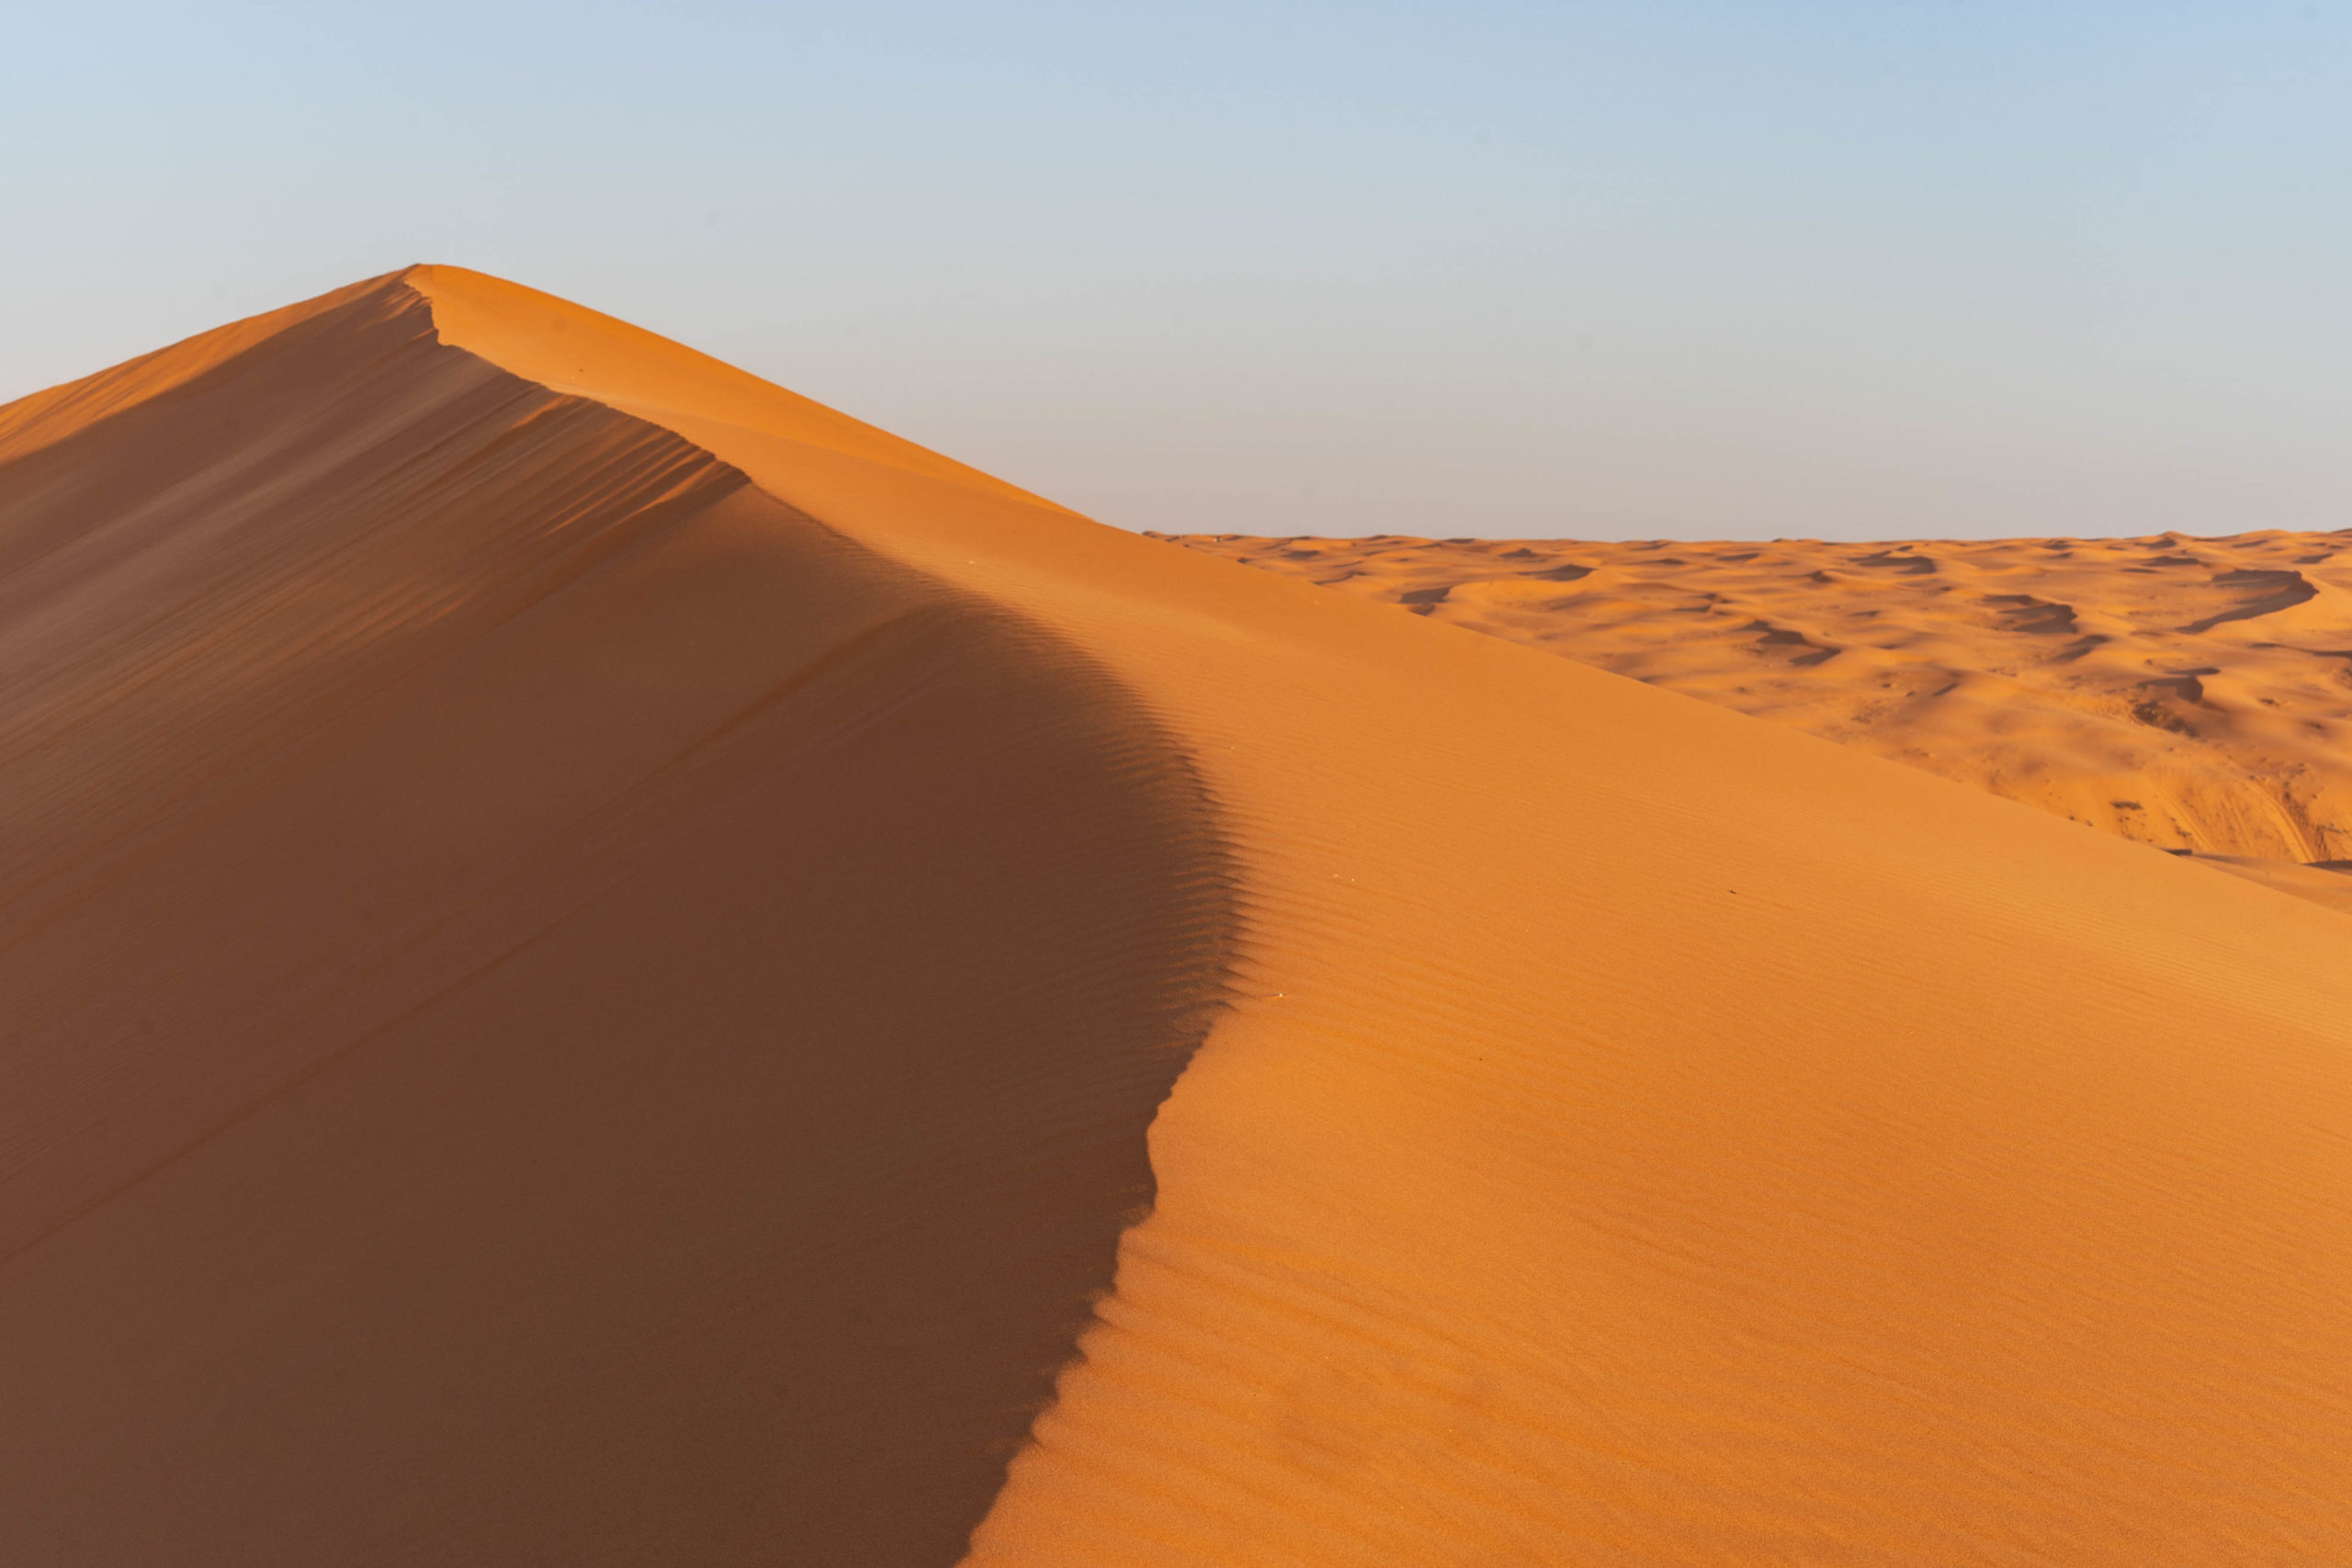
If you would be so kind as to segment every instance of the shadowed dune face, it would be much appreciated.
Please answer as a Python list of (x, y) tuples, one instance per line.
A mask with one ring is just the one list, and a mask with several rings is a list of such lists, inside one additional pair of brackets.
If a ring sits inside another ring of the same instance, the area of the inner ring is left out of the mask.
[(2231, 537), (1821, 543), (1179, 536), (1181, 544), (1577, 660), (1922, 768), (2143, 842), (2213, 855), (2310, 863), (2352, 856), (2352, 535), (2267, 532)]
[(1222, 996), (1236, 894), (1206, 786), (1172, 735), (1099, 664), (1029, 620), (851, 545), (668, 431), (518, 379), (437, 340), (425, 302), (394, 281), (337, 295), (289, 321), (128, 367), (164, 389), (96, 386), (0, 427), (0, 1558), (17, 1562), (952, 1563), (1112, 1278), (1119, 1234), (1154, 1201), (1145, 1131)]

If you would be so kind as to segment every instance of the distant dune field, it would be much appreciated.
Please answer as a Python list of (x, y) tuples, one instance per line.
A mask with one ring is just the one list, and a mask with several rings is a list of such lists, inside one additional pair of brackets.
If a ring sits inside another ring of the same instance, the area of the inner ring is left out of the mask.
[[(2229, 735), (2318, 755), (2327, 654), (2328, 570), (2291, 541), (2070, 547), (2085, 583), (2145, 569), (2144, 598), (2057, 590), (2017, 563), (2062, 546), (1710, 548), (1703, 572), (1634, 547), (1498, 547), (1477, 561), (1403, 542), (1320, 546), (1310, 576), (1368, 568), (1353, 596), (1107, 527), (606, 316), (462, 268), (417, 267), (219, 331), (0, 410), (0, 1562), (35, 1564), (766, 1564), (1095, 1568), (1821, 1564), (2189, 1568), (2352, 1561), (2352, 982), (2344, 917), (1724, 705), (1833, 730), (1883, 705), (1976, 746), (1994, 789), (2261, 859), (2339, 853), (2331, 782), (2263, 797)], [(1553, 626), (1579, 592), (1644, 682), (1442, 623)], [(1961, 699), (1973, 680), (2036, 733), (2081, 732), (2047, 800), (2015, 783), (1998, 702)], [(1807, 697), (1846, 659), (1879, 694)]]
[(2352, 878), (2300, 873), (2312, 863), (2352, 861), (2352, 535), (2270, 532), (2217, 537), (1721, 542), (1174, 536), (1175, 542), (1562, 655), (1942, 774), (2138, 841), (2206, 855), (2314, 898), (2352, 909)]

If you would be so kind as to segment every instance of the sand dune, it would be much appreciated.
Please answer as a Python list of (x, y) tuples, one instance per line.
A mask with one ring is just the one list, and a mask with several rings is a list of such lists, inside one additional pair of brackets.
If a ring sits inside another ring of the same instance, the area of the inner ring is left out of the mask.
[(0, 1558), (47, 1562), (1064, 1564), (2321, 1563), (2350, 1547), (2352, 996), (2337, 916), (1949, 783), (1603, 671), (1104, 527), (610, 319), (473, 273), (416, 268), (0, 411)]
[(2305, 863), (2352, 857), (2352, 535), (2268, 532), (2233, 536), (1837, 543), (1263, 538), (1188, 535), (1181, 543), (1563, 655), (1931, 771), (2141, 841), (2211, 855)]

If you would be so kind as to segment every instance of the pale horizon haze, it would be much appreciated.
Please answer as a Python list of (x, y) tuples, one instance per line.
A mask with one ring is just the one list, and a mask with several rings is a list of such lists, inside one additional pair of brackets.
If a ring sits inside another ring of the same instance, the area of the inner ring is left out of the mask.
[(1849, 4), (665, 5), (242, 4), (22, 8), (0, 63), (0, 401), (197, 332), (420, 260), (492, 271), (636, 321), (1126, 528), (1263, 534), (1869, 538), (2351, 527), (2352, 9), (2300, 5)]

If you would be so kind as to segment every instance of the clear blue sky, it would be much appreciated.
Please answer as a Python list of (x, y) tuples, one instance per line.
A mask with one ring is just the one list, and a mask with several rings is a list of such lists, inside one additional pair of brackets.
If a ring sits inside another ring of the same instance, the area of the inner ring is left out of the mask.
[(1203, 531), (1838, 537), (2352, 525), (2352, 6), (2236, 3), (1633, 4), (132, 4), (9, 7), (0, 67), (0, 399), (80, 374), (196, 330), (420, 259), (481, 266), (626, 316), (1124, 525)]

